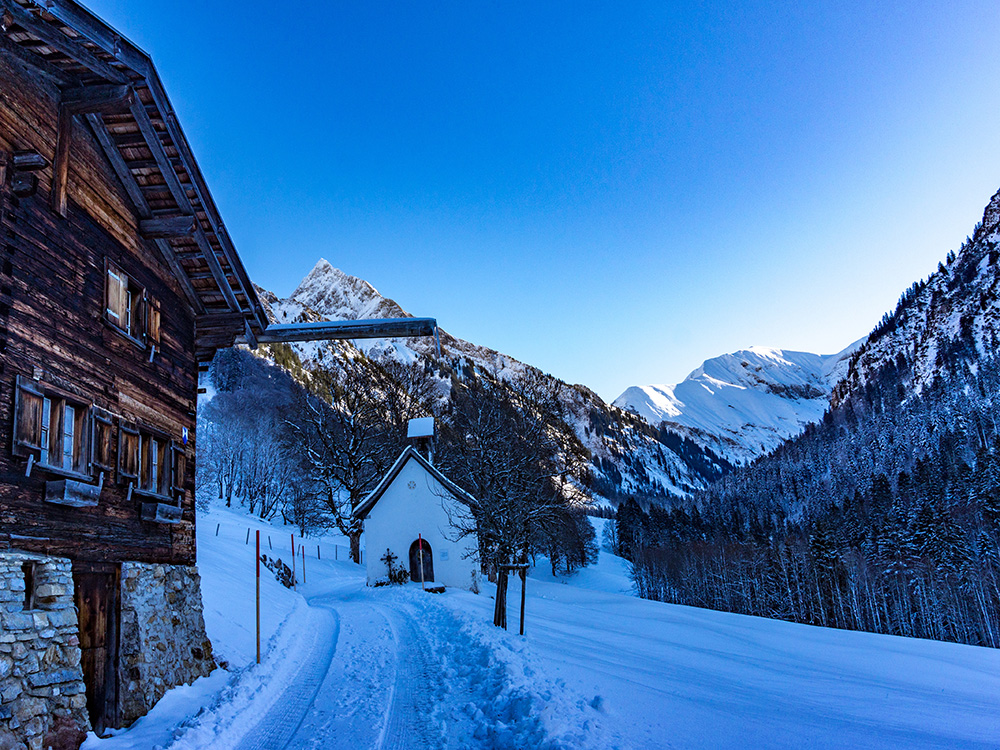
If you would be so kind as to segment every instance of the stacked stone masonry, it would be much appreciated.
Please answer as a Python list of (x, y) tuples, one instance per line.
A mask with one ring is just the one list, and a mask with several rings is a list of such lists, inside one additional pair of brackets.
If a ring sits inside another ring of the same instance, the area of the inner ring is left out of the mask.
[[(79, 733), (89, 729), (79, 643), (77, 613), (74, 603), (71, 560), (30, 553), (0, 551), (0, 706), (0, 748), (42, 750), (47, 734), (57, 727), (68, 727)], [(34, 587), (33, 601), (26, 591), (25, 564), (30, 566)]]
[(122, 565), (120, 656), (121, 716), (125, 725), (146, 714), (168, 689), (209, 674), (215, 666), (211, 646), (205, 631), (201, 595), (200, 577), (196, 567), (128, 562)]

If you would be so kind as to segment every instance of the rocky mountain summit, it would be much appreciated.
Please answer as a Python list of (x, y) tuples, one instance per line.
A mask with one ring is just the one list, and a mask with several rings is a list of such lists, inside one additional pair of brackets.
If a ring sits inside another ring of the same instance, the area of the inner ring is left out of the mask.
[[(434, 381), (442, 404), (446, 402), (454, 382), (472, 376), (516, 379), (527, 375), (545, 377), (560, 388), (565, 422), (588, 454), (593, 478), (592, 495), (613, 502), (633, 494), (653, 501), (686, 495), (703, 488), (730, 469), (729, 463), (685, 434), (653, 426), (636, 415), (608, 404), (586, 386), (566, 384), (527, 364), (488, 347), (460, 339), (440, 331), (440, 356), (434, 339), (377, 339), (348, 342), (310, 342), (292, 345), (306, 372), (332, 361), (335, 357), (362, 354), (374, 363), (386, 357), (408, 364), (418, 364)], [(308, 321), (404, 317), (410, 315), (393, 300), (381, 295), (370, 283), (343, 272), (322, 258), (288, 298), (282, 299), (264, 289), (257, 290), (277, 323)]]

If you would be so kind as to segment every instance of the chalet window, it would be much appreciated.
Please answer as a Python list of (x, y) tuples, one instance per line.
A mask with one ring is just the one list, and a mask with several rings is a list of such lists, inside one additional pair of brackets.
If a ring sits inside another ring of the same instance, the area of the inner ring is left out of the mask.
[(158, 302), (150, 297), (146, 290), (138, 284), (116, 265), (108, 261), (106, 275), (105, 318), (117, 329), (138, 343), (158, 345), (160, 338), (160, 307)]
[(148, 434), (141, 434), (141, 462), (140, 489), (149, 493), (162, 496), (169, 496), (170, 479), (168, 441), (156, 436)]
[(83, 475), (88, 470), (89, 424), (90, 406), (62, 394), (54, 392), (42, 384), (19, 376), (17, 383), (15, 411), (14, 448), (15, 455), (32, 456), (40, 468), (66, 474)]
[(161, 433), (127, 424), (122, 424), (119, 431), (119, 452), (118, 469), (119, 481), (134, 483), (136, 491), (142, 494), (179, 500), (185, 492), (187, 458), (183, 447), (180, 443), (170, 440)]
[(187, 468), (186, 466), (187, 460), (184, 448), (180, 443), (173, 441), (170, 446), (171, 462), (171, 490), (170, 494), (179, 500), (185, 494), (186, 474)]

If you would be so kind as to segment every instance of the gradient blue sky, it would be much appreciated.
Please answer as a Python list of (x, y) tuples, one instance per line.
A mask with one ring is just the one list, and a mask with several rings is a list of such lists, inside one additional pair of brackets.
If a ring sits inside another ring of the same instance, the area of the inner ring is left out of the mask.
[(89, 7), (151, 53), (252, 279), (286, 296), (321, 256), (370, 283), (414, 314), (432, 316), (455, 335), (498, 349), (613, 400), (629, 384), (676, 382), (708, 357), (755, 344), (830, 354), (867, 333), (910, 283), (927, 274), (970, 233), (1000, 181), (1000, 5), (989, 2), (813, 2), (785, 8), (765, 2), (296, 2), (157, 0), (88, 0)]

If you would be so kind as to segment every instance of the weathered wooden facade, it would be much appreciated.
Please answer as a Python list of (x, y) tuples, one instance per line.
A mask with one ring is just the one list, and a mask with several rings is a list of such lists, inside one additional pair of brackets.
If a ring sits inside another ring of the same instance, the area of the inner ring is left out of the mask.
[[(0, 711), (0, 732), (30, 747), (39, 745), (56, 719), (102, 728), (126, 724), (146, 711), (167, 687), (207, 672), (213, 663), (201, 619), (195, 560), (193, 472), (198, 365), (211, 359), (214, 350), (267, 324), (148, 58), (76, 4), (0, 3), (0, 440), (0, 543), (23, 561), (6, 587), (28, 592), (4, 605), (4, 633), (14, 633), (16, 623), (41, 623), (27, 640), (40, 655), (0, 643), (0, 661), (9, 660), (15, 688)], [(71, 560), (73, 591), (44, 578), (52, 560)], [(78, 637), (67, 637), (47, 626), (76, 613)], [(160, 663), (144, 661), (152, 640), (165, 646)], [(33, 597), (33, 589), (61, 591), (62, 597)], [(51, 653), (59, 654), (62, 670), (44, 662)], [(164, 590), (167, 578), (180, 589), (190, 597)], [(74, 689), (82, 676), (85, 692)]]
[(426, 335), (437, 331), (431, 318), (271, 327), (235, 250), (149, 57), (73, 0), (0, 0), (0, 626), (0, 741), (40, 748), (53, 721), (105, 728), (124, 725), (146, 712), (168, 687), (206, 673), (213, 663), (201, 616), (200, 586), (196, 570), (194, 473), (197, 379), (217, 349), (243, 343), (315, 339)]
[[(213, 665), (197, 601), (193, 618), (188, 597), (153, 602), (165, 612), (137, 611), (136, 604), (168, 574), (197, 589), (193, 471), (198, 364), (210, 359), (217, 345), (229, 345), (252, 324), (266, 326), (244, 271), (231, 247), (147, 57), (74, 3), (40, 6), (11, 1), (0, 8), (0, 545), (29, 560), (6, 586), (27, 589), (25, 601), (5, 604), (4, 630), (25, 612), (44, 625), (73, 613), (65, 603), (75, 603), (78, 636), (47, 644), (45, 626), (32, 634), (39, 653), (61, 653), (61, 671), (12, 647), (8, 658), (21, 693), (0, 710), (0, 729), (30, 747), (40, 744), (51, 721), (61, 718), (97, 728), (124, 725), (146, 711), (170, 685), (205, 674)], [(30, 600), (44, 580), (47, 562), (71, 560), (72, 597)], [(164, 632), (151, 638), (173, 645), (162, 655), (171, 665), (146, 662), (149, 622)], [(84, 693), (71, 689), (82, 675)]]

